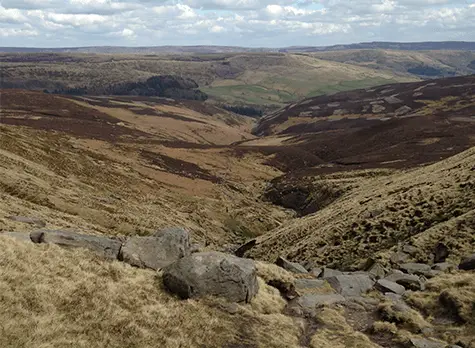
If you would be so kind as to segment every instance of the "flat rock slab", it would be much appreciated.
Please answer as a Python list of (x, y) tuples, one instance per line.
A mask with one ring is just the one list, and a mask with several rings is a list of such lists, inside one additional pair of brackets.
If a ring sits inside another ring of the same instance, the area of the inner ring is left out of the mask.
[(80, 234), (66, 231), (56, 230), (41, 230), (32, 232), (30, 235), (31, 240), (36, 243), (40, 243), (55, 244), (66, 247), (76, 247), (89, 249), (100, 256), (112, 259), (117, 259), (122, 244), (120, 241), (106, 237)]
[(394, 282), (405, 287), (407, 289), (409, 289), (417, 291), (424, 290), (425, 287), (424, 284), (419, 277), (419, 276), (411, 274), (407, 274), (395, 272), (393, 272), (385, 278), (383, 279)]
[(290, 301), (286, 307), (286, 311), (292, 315), (298, 316), (307, 315), (315, 315), (318, 307), (325, 306), (329, 306), (335, 304), (342, 303), (346, 301), (345, 297), (339, 294), (326, 294), (322, 295), (316, 294), (305, 294)]
[(425, 275), (426, 273), (430, 272), (431, 268), (429, 265), (420, 263), (403, 263), (405, 264), (401, 264), (399, 268), (406, 273), (411, 274), (421, 275)]
[(375, 288), (384, 293), (387, 293), (402, 294), (406, 291), (405, 287), (389, 280), (381, 279), (376, 282), (375, 287)]
[(0, 236), (4, 236), (8, 237), (13, 238), (20, 241), (31, 242), (30, 235), (30, 233), (26, 232), (2, 232), (4, 233), (0, 233)]
[(141, 268), (148, 268), (156, 270), (163, 268), (181, 258), (191, 254), (191, 248), (189, 234), (187, 230), (180, 228), (170, 228), (159, 231), (152, 236), (147, 237), (137, 236), (130, 237), (124, 244), (120, 251), (119, 259), (133, 266)]
[(459, 269), (464, 270), (474, 270), (475, 268), (475, 254), (474, 254), (464, 257), (459, 265)]
[(305, 274), (309, 272), (301, 265), (299, 263), (291, 262), (282, 257), (278, 257), (275, 264), (281, 267), (290, 272), (300, 274)]
[(427, 339), (421, 338), (412, 338), (410, 339), (411, 347), (420, 348), (443, 348), (447, 347), (447, 344), (439, 341), (435, 341)]
[(335, 290), (340, 294), (347, 297), (354, 297), (359, 296), (373, 288), (374, 282), (369, 275), (365, 274), (353, 274), (351, 275), (340, 275), (332, 277), (326, 279)]
[(259, 290), (255, 264), (252, 260), (239, 258), (235, 256), (217, 252), (205, 252), (203, 253), (195, 253), (189, 256), (182, 258), (163, 269), (163, 282), (166, 288), (183, 299), (204, 297), (207, 296), (216, 296), (224, 298), (232, 302), (243, 302), (250, 303)]

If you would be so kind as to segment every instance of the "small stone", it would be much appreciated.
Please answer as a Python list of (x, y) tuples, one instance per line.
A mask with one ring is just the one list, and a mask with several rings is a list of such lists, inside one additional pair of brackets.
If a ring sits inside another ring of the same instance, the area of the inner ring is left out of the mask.
[(408, 261), (410, 257), (409, 255), (401, 251), (400, 251), (393, 253), (390, 258), (390, 261), (395, 264), (400, 264)]
[(291, 262), (282, 257), (278, 257), (277, 261), (276, 259), (276, 264), (290, 272), (300, 274), (305, 274), (309, 272), (301, 265), (299, 263)]
[(369, 268), (368, 273), (376, 279), (380, 279), (385, 277), (386, 271), (384, 267), (379, 263), (375, 263)]
[(319, 275), (321, 275), (323, 271), (322, 268), (312, 268), (309, 273), (316, 277), (317, 278), (321, 276)]
[(376, 282), (375, 287), (378, 290), (384, 293), (391, 292), (393, 293), (402, 295), (405, 291), (406, 290), (403, 286), (391, 281), (383, 279), (381, 279)]
[(436, 246), (434, 252), (434, 263), (440, 263), (445, 262), (450, 253), (450, 249), (443, 243), (439, 242)]
[(464, 270), (474, 270), (475, 268), (475, 254), (473, 254), (464, 257), (459, 265), (459, 269)]
[(432, 268), (434, 270), (445, 272), (445, 271), (449, 271), (455, 269), (455, 267), (453, 264), (446, 262), (441, 262), (443, 263), (438, 263), (433, 265)]
[(418, 253), (419, 249), (416, 247), (409, 245), (407, 245), (407, 244), (403, 246), (403, 252), (408, 254), (412, 256), (416, 255)]
[(320, 278), (324, 278), (323, 279), (339, 275), (343, 275), (343, 272), (342, 272), (338, 270), (332, 269), (327, 267), (323, 267), (323, 269), (320, 275)]

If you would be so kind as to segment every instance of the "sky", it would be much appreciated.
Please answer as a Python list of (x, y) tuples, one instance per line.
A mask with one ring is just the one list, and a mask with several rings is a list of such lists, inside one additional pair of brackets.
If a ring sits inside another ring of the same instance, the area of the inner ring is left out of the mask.
[(0, 46), (31, 47), (131, 46), (192, 45), (218, 45), (260, 47), (280, 47), (306, 45), (316, 46), (374, 41), (397, 41), (406, 42), (454, 40), (475, 41), (475, 0), (163, 0), (0, 0)]

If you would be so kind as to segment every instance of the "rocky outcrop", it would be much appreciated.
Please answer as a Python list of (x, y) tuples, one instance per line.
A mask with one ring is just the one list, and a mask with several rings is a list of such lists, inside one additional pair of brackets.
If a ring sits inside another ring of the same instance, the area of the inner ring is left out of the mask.
[(170, 292), (175, 294), (184, 299), (210, 296), (216, 296), (224, 298), (232, 302), (245, 302), (249, 303), (258, 292), (258, 285), (255, 265), (253, 261), (248, 259), (243, 259), (227, 254), (216, 252), (206, 252), (204, 253), (196, 253), (178, 260), (163, 269), (163, 282), (165, 286)]
[(377, 289), (384, 293), (388, 293), (403, 294), (406, 290), (403, 286), (391, 281), (383, 279), (381, 279), (376, 282), (375, 287)]
[(131, 237), (125, 242), (120, 251), (119, 259), (134, 266), (142, 268), (159, 269), (164, 267), (181, 258), (191, 254), (190, 240), (188, 231), (182, 228), (168, 228), (156, 232), (153, 236), (147, 237), (135, 236)]
[(87, 248), (100, 256), (111, 259), (117, 259), (120, 249), (122, 245), (121, 241), (114, 239), (101, 236), (86, 235), (82, 234), (59, 230), (42, 230), (38, 231), (35, 231), (30, 234), (30, 237), (33, 242), (38, 243), (56, 244), (65, 247)]

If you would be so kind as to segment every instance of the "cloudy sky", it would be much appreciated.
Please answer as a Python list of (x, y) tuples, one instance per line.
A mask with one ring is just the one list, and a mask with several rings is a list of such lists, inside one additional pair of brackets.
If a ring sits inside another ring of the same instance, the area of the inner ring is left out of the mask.
[(0, 0), (0, 46), (60, 47), (110, 45), (140, 46), (177, 45), (218, 45), (278, 47), (296, 45), (325, 45), (369, 41), (427, 41), (456, 40), (475, 41), (475, 0)]

